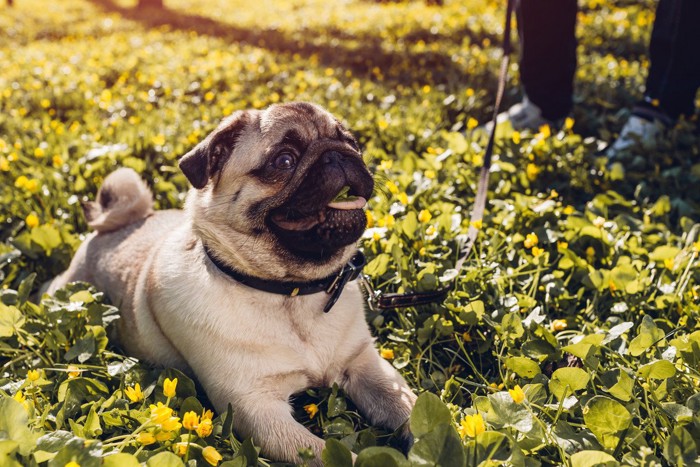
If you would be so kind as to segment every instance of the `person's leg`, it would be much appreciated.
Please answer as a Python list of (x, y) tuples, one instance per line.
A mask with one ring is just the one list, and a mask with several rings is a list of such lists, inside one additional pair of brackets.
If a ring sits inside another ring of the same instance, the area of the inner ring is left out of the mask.
[(646, 83), (645, 97), (632, 110), (632, 114), (621, 131), (619, 136), (606, 152), (607, 157), (614, 159), (637, 146), (646, 147), (653, 147), (664, 132), (664, 128), (671, 126), (681, 115), (693, 115), (695, 108), (695, 99), (700, 83), (700, 28), (697, 23), (700, 19), (700, 0), (660, 0), (657, 11), (649, 47), (650, 61), (650, 68)]
[(643, 114), (645, 107), (657, 107), (673, 121), (681, 115), (692, 115), (695, 109), (695, 99), (700, 82), (700, 0), (660, 0), (658, 6), (649, 48), (650, 58), (650, 68), (646, 86), (645, 104), (634, 110)]
[(576, 68), (576, 41), (575, 32), (577, 9), (577, 0), (520, 0), (517, 12), (521, 46), (520, 75), (527, 98), (541, 110), (542, 117), (553, 122), (566, 117), (571, 110), (573, 102), (573, 81)]

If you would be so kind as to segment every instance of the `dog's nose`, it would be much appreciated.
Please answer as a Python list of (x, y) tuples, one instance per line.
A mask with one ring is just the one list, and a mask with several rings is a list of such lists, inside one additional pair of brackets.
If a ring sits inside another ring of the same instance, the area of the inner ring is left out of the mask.
[(327, 151), (329, 152), (325, 152), (322, 156), (322, 162), (325, 164), (329, 164), (333, 163), (337, 164), (341, 162), (345, 157), (342, 153), (335, 151)]

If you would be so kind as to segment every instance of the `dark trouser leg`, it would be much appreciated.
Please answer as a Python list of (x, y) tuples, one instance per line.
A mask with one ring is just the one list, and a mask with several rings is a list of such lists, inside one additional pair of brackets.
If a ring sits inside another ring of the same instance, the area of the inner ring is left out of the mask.
[(518, 21), (522, 54), (520, 64), (521, 79), (525, 92), (530, 100), (542, 109), (542, 116), (550, 120), (557, 120), (566, 116), (572, 108), (573, 80), (576, 67), (576, 43), (575, 30), (577, 10), (577, 0), (520, 0), (518, 8)]
[(648, 103), (657, 99), (660, 109), (675, 121), (680, 115), (691, 115), (695, 108), (695, 98), (700, 82), (700, 0), (660, 0), (657, 8), (656, 17), (650, 43), (650, 68), (647, 80), (646, 99)]

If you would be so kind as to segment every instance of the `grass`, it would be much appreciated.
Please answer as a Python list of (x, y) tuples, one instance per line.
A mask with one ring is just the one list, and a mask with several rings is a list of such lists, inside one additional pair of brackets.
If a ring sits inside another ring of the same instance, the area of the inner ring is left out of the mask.
[[(370, 261), (366, 270), (374, 286), (386, 292), (433, 289), (449, 280), (467, 225), (486, 139), (475, 126), (489, 117), (496, 84), (503, 2), (479, 0), (432, 6), (419, 2), (344, 1), (331, 8), (319, 1), (166, 0), (166, 12), (141, 12), (130, 1), (68, 0), (52, 4), (35, 0), (17, 0), (15, 7), (0, 9), (0, 366), (0, 464), (98, 465), (136, 462), (169, 463), (179, 454), (205, 466), (214, 448), (229, 465), (266, 464), (250, 441), (236, 438), (231, 414), (213, 414), (211, 434), (178, 428), (187, 412), (203, 413), (208, 401), (192, 380), (174, 370), (153, 368), (124, 356), (108, 335), (117, 312), (97, 290), (79, 284), (36, 306), (27, 299), (41, 283), (65, 269), (86, 230), (79, 202), (93, 198), (103, 178), (118, 165), (139, 171), (152, 188), (158, 208), (181, 207), (188, 185), (176, 161), (232, 111), (298, 99), (324, 105), (354, 130), (377, 177), (377, 195), (370, 201), (369, 228), (360, 245)], [(565, 127), (521, 134), (504, 127), (499, 134), (487, 210), (474, 251), (444, 304), (367, 314), (380, 350), (422, 395), (411, 422), (419, 441), (405, 460), (391, 434), (368, 425), (338, 389), (315, 389), (295, 400), (296, 418), (329, 441), (328, 464), (343, 465), (347, 448), (360, 453), (360, 465), (476, 465), (483, 462), (520, 465), (693, 465), (697, 458), (700, 369), (698, 319), (700, 311), (700, 138), (694, 121), (678, 123), (655, 151), (637, 149), (610, 170), (598, 153), (600, 143), (614, 139), (641, 91), (648, 66), (646, 48), (653, 20), (653, 2), (587, 0), (581, 5), (575, 111)], [(171, 424), (154, 421), (155, 402), (169, 403)], [(512, 66), (506, 104), (519, 100), (516, 65)], [(164, 396), (165, 379), (179, 379), (175, 396)]]

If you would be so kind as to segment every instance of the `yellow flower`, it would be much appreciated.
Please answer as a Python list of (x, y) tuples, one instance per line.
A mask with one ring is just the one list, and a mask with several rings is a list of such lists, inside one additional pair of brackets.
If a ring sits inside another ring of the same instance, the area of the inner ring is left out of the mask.
[(205, 419), (212, 420), (213, 418), (213, 413), (212, 411), (207, 409), (207, 410), (204, 411), (201, 417), (202, 420), (207, 420)]
[(478, 126), (479, 124), (478, 120), (472, 117), (471, 117), (467, 120), (467, 124), (466, 125), (468, 130), (472, 130)]
[(398, 199), (401, 204), (406, 205), (408, 204), (408, 198), (406, 193), (404, 192), (402, 192), (397, 195), (397, 197)]
[(155, 437), (158, 442), (161, 442), (168, 441), (174, 437), (172, 436), (176, 434), (175, 433), (164, 431), (160, 431), (156, 432)]
[(558, 241), (557, 243), (557, 247), (561, 249), (567, 249), (568, 247), (568, 242), (564, 241)]
[(525, 394), (521, 387), (517, 384), (513, 389), (509, 389), (508, 391), (513, 400), (516, 404), (518, 404), (522, 403), (525, 399)]
[(172, 416), (173, 409), (169, 407), (164, 405), (160, 402), (158, 402), (157, 405), (150, 405), (150, 417), (151, 421), (157, 424), (161, 424)]
[(617, 287), (613, 281), (609, 281), (609, 288), (610, 292), (614, 292), (617, 291)]
[(526, 237), (523, 243), (526, 249), (527, 248), (532, 248), (532, 247), (537, 245), (539, 240), (537, 235), (533, 232), (526, 235)]
[(159, 134), (151, 138), (151, 141), (153, 145), (157, 146), (161, 146), (165, 144), (166, 140), (164, 135), (163, 134)]
[(30, 192), (35, 193), (38, 189), (39, 188), (38, 181), (34, 179), (29, 179), (31, 180), (28, 180), (24, 188)]
[(399, 193), (399, 190), (397, 186), (394, 182), (390, 181), (386, 181), (386, 186), (390, 193), (395, 194), (395, 195)]
[(395, 359), (394, 358), (394, 353), (392, 349), (384, 348), (380, 350), (380, 354), (382, 358), (389, 360)]
[(474, 227), (475, 229), (480, 230), (481, 230), (483, 226), (483, 222), (481, 219), (477, 219), (477, 220), (471, 222), (470, 225)]
[(573, 118), (569, 117), (567, 117), (564, 122), (564, 129), (567, 130), (567, 131), (572, 129), (575, 122)]
[(596, 253), (595, 249), (591, 246), (590, 246), (586, 249), (585, 253), (587, 258), (589, 262), (594, 260), (596, 255)]
[(33, 213), (31, 213), (25, 218), (25, 222), (26, 224), (29, 228), (33, 228), (39, 225), (39, 220), (37, 216)]
[(379, 163), (379, 168), (382, 170), (388, 170), (392, 168), (393, 164), (393, 160), (382, 160), (380, 164)]
[(30, 382), (34, 382), (38, 380), (40, 377), (41, 376), (39, 371), (37, 370), (29, 370), (27, 373), (27, 378)]
[(312, 404), (305, 405), (303, 408), (307, 413), (308, 414), (310, 419), (312, 419), (315, 417), (319, 410), (317, 405), (312, 403)]
[(436, 177), (436, 172), (433, 170), (426, 170), (424, 173), (425, 177), (429, 179), (435, 179)]
[(188, 448), (188, 444), (186, 443), (181, 442), (173, 445), (173, 449), (176, 454), (181, 457), (183, 457), (187, 454)]
[(430, 236), (434, 235), (437, 231), (437, 230), (433, 225), (429, 225), (426, 230), (426, 235)]
[(214, 466), (218, 465), (218, 464), (222, 459), (222, 455), (217, 452), (215, 448), (211, 446), (206, 446), (202, 451), (202, 455), (205, 460), (210, 464)]
[(21, 403), (25, 402), (26, 398), (23, 392), (22, 391), (18, 391), (14, 394), (13, 399)]
[(462, 339), (466, 342), (472, 342), (472, 338), (469, 332), (465, 331), (462, 335)]
[(696, 252), (700, 252), (700, 240), (698, 241), (693, 243), (693, 246)]
[(185, 429), (190, 430), (194, 430), (198, 427), (199, 423), (199, 416), (193, 411), (189, 411), (184, 414), (182, 421), (182, 424)]
[(466, 415), (462, 420), (458, 429), (460, 436), (463, 438), (467, 436), (474, 438), (485, 431), (485, 424), (483, 418), (481, 414), (478, 413), (473, 415)]
[(54, 155), (52, 158), (52, 163), (55, 168), (57, 168), (63, 165), (63, 158), (59, 155)]
[(152, 433), (146, 432), (142, 432), (137, 435), (137, 442), (145, 446), (156, 443), (156, 439), (155, 437)]
[(124, 392), (128, 398), (132, 403), (135, 403), (143, 400), (144, 396), (141, 390), (140, 384), (136, 383), (133, 387), (129, 387), (124, 390)]
[(213, 429), (213, 425), (211, 419), (205, 419), (203, 418), (200, 423), (196, 429), (196, 432), (199, 437), (204, 438), (210, 435)]
[(34, 151), (34, 157), (39, 158), (43, 157), (45, 155), (45, 151), (41, 147), (37, 147)]
[(175, 397), (176, 393), (176, 388), (178, 381), (177, 377), (172, 380), (167, 377), (163, 383), (163, 393), (165, 397), (170, 398)]
[(541, 248), (534, 246), (531, 251), (534, 257), (538, 257), (542, 255), (544, 253), (544, 249)]
[(512, 140), (515, 144), (520, 144), (521, 140), (521, 135), (518, 131), (514, 131), (511, 136)]
[(17, 177), (15, 181), (14, 186), (18, 188), (26, 188), (27, 184), (29, 180), (26, 176), (22, 175), (18, 177)]
[(470, 97), (474, 96), (475, 92), (474, 89), (470, 88), (467, 88), (465, 91), (465, 93), (466, 97)]
[(535, 180), (540, 171), (540, 170), (536, 165), (532, 163), (528, 163), (526, 167), (526, 175), (528, 179), (528, 180), (533, 181)]
[(366, 217), (367, 221), (366, 228), (372, 228), (374, 225), (374, 217), (371, 211), (367, 210), (369, 211), (366, 211)]
[(551, 130), (548, 124), (545, 124), (539, 127), (539, 133), (545, 138), (547, 138), (551, 136)]
[(574, 213), (575, 209), (574, 210), (573, 206), (568, 205), (563, 209), (563, 213), (566, 215), (570, 215)]
[(64, 467), (80, 467), (80, 464), (74, 461), (69, 461), (71, 462), (66, 463)]
[(566, 329), (567, 329), (568, 325), (566, 320), (564, 319), (557, 319), (553, 321), (551, 326), (553, 331), (562, 331)]
[(668, 258), (664, 260), (664, 264), (665, 268), (671, 271), (674, 269), (674, 259), (672, 258)]
[(160, 425), (163, 431), (169, 431), (167, 432), (175, 431), (179, 430), (182, 426), (179, 417), (171, 417), (160, 423)]
[(421, 210), (418, 216), (418, 220), (422, 223), (428, 223), (432, 218), (432, 214), (427, 210)]
[(2, 171), (6, 172), (10, 170), (10, 165), (8, 160), (4, 157), (0, 157), (0, 171)]
[(81, 373), (79, 368), (73, 365), (69, 365), (67, 369), (69, 378), (74, 378), (79, 377)]

